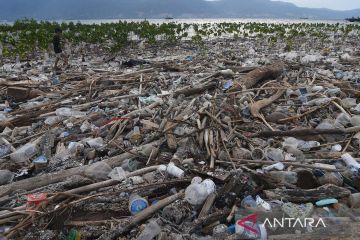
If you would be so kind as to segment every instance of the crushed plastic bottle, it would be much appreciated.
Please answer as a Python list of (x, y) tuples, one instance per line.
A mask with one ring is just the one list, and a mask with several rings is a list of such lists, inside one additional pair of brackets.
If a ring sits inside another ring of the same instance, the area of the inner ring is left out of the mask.
[(314, 148), (319, 147), (321, 144), (319, 142), (315, 141), (303, 141), (298, 144), (298, 149), (304, 151), (309, 151)]
[(265, 171), (270, 171), (275, 169), (280, 171), (284, 170), (285, 167), (283, 163), (279, 162), (274, 164), (273, 164), (269, 166), (268, 166), (261, 168)]
[(284, 160), (284, 155), (282, 150), (278, 148), (277, 149), (273, 148), (270, 148), (266, 149), (266, 157), (268, 160), (277, 161), (275, 162), (282, 161)]
[(350, 122), (351, 116), (347, 114), (344, 113), (340, 113), (342, 114), (339, 114), (335, 121), (334, 125), (338, 127), (346, 127), (349, 123), (350, 125)]
[(145, 228), (138, 237), (137, 240), (151, 240), (155, 238), (156, 236), (160, 234), (161, 230), (160, 226), (158, 224), (155, 220), (150, 220), (148, 224), (146, 224)]
[(86, 116), (86, 113), (84, 112), (79, 111), (69, 108), (60, 108), (55, 111), (55, 112), (57, 116), (64, 117), (71, 117), (80, 118)]

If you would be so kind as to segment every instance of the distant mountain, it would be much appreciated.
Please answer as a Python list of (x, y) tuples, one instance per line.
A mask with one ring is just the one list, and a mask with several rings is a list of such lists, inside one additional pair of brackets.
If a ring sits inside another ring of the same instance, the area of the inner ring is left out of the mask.
[(338, 11), (327, 9), (300, 8), (292, 4), (279, 1), (261, 0), (220, 0), (216, 1), (194, 0), (0, 0), (0, 20), (4, 20), (13, 21), (13, 20), (27, 17), (41, 20), (84, 19), (101, 19), (124, 18), (163, 18), (167, 16), (171, 16), (177, 18), (218, 18), (223, 17), (250, 18), (257, 17), (262, 18), (266, 17), (273, 18), (300, 18), (323, 19), (343, 19), (347, 17), (360, 16), (360, 9), (347, 11)]

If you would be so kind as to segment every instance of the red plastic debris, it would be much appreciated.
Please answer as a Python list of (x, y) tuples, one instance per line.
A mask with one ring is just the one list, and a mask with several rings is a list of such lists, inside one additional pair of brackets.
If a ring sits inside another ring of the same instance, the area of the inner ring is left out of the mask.
[(27, 195), (27, 204), (30, 205), (38, 205), (47, 200), (47, 193), (34, 193), (36, 194), (31, 194)]

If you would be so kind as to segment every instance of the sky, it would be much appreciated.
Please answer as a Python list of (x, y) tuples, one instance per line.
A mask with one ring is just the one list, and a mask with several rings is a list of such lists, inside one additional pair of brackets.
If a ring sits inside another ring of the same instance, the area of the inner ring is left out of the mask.
[(312, 7), (321, 8), (323, 7), (338, 10), (348, 10), (353, 9), (360, 8), (360, 0), (281, 0), (281, 1), (294, 3), (298, 6), (305, 7)]

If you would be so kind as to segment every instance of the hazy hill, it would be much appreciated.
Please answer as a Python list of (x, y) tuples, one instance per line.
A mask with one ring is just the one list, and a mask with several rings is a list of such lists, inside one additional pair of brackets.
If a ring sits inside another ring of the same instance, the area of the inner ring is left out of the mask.
[(342, 11), (337, 11), (326, 9), (321, 9), (301, 8), (289, 3), (281, 2), (273, 2), (269, 0), (227, 0), (215, 1), (193, 0), (0, 0), (0, 20), (13, 20), (25, 17), (39, 19), (99, 19), (122, 18), (162, 18), (166, 16), (170, 16), (178, 18), (225, 17), (260, 17), (283, 18), (298, 18), (303, 17), (323, 19), (342, 19), (353, 16), (360, 16), (360, 10)]

